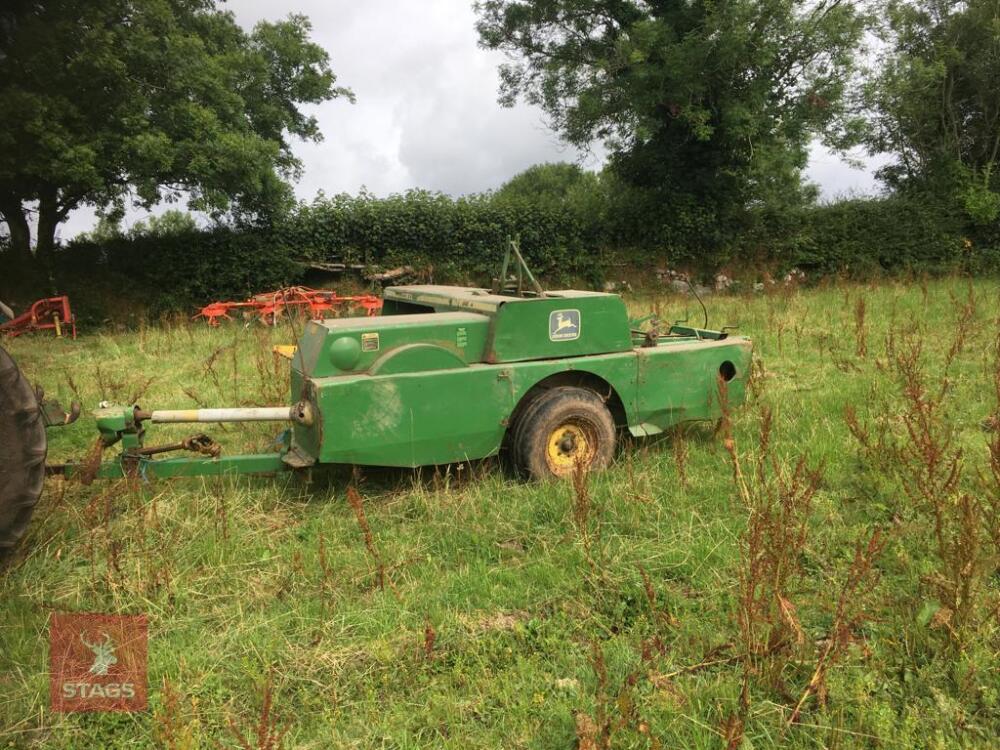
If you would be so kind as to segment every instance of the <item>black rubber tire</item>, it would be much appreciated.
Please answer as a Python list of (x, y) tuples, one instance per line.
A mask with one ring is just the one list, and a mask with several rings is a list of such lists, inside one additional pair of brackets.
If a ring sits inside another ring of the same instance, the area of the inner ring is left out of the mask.
[(552, 389), (545, 389), (530, 396), (530, 401), (523, 406), (516, 418), (511, 432), (510, 447), (511, 462), (518, 472), (524, 475), (529, 475), (526, 465), (526, 457), (521, 449), (530, 445), (526, 437), (526, 426), (532, 423), (533, 418), (539, 407), (545, 403), (545, 396), (550, 393)]
[(42, 491), (47, 444), (43, 419), (33, 390), (21, 374), (15, 362), (4, 349), (0, 347), (0, 556), (15, 545), (24, 534)]
[(525, 407), (514, 425), (511, 443), (513, 460), (520, 470), (535, 481), (568, 476), (573, 470), (571, 466), (553, 467), (547, 459), (548, 444), (551, 435), (561, 426), (570, 424), (584, 433), (587, 443), (594, 447), (584, 459), (586, 471), (600, 470), (608, 466), (613, 458), (616, 441), (616, 432), (613, 417), (601, 396), (586, 388), (561, 386), (543, 391)]

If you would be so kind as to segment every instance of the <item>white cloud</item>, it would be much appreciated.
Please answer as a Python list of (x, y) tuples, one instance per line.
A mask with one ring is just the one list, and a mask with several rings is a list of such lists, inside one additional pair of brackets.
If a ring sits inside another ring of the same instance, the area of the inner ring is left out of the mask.
[[(494, 189), (521, 170), (543, 161), (581, 161), (590, 168), (600, 167), (603, 151), (598, 148), (589, 156), (563, 145), (546, 127), (542, 111), (523, 104), (508, 110), (497, 105), (497, 67), (503, 56), (478, 48), (474, 14), (470, 0), (295, 0), (279, 7), (268, 0), (231, 0), (226, 5), (244, 27), (292, 12), (305, 14), (313, 22), (313, 38), (328, 51), (340, 84), (354, 89), (358, 103), (337, 100), (313, 107), (325, 139), (318, 143), (297, 143), (294, 150), (304, 163), (303, 177), (295, 187), (298, 197), (309, 200), (321, 190), (328, 194), (358, 191), (363, 185), (379, 196), (416, 187), (458, 194)], [(807, 176), (820, 184), (825, 197), (852, 191), (871, 191), (875, 185), (870, 172), (854, 170), (821, 149), (814, 149)], [(74, 213), (60, 233), (64, 239), (93, 227), (94, 212), (82, 209)], [(127, 221), (139, 219), (145, 212), (132, 210)]]
[(825, 201), (874, 194), (880, 192), (880, 186), (875, 177), (875, 171), (892, 159), (885, 156), (878, 158), (870, 158), (860, 149), (847, 155), (847, 160), (831, 152), (818, 142), (814, 142), (810, 148), (809, 162), (805, 175), (806, 179), (820, 186), (820, 198)]

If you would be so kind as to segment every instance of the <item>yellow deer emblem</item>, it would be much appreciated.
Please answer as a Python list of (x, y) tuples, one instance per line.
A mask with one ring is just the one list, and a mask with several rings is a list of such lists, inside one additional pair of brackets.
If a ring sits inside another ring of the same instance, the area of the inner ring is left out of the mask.
[(573, 340), (579, 337), (580, 329), (580, 313), (576, 310), (557, 310), (550, 313), (549, 318), (549, 336), (551, 341), (564, 341)]
[(566, 316), (560, 311), (556, 316), (556, 326), (553, 332), (554, 334), (566, 329), (576, 329), (576, 323)]

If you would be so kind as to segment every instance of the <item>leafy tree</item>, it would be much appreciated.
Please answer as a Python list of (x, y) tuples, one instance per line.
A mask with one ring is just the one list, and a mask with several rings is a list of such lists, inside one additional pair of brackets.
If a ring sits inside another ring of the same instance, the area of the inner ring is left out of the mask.
[(701, 205), (715, 205), (718, 213), (742, 215), (747, 205), (790, 195), (801, 197), (800, 173), (806, 162), (808, 142), (817, 134), (842, 135), (843, 94), (867, 20), (852, 4), (841, 0), (543, 0), (483, 0), (476, 5), (481, 46), (509, 53), (511, 60), (501, 67), (501, 102), (511, 106), (519, 97), (544, 108), (553, 126), (567, 141), (585, 147), (597, 138), (608, 143), (613, 171), (629, 182), (658, 192), (665, 203), (682, 196), (694, 196)]
[(1000, 4), (995, 0), (890, 0), (886, 4), (882, 32), (889, 50), (881, 69), (866, 87), (866, 101), (873, 114), (868, 142), (872, 151), (894, 154), (895, 161), (881, 170), (880, 175), (891, 188), (939, 193), (957, 200), (972, 218), (985, 224), (1000, 216), (1000, 197), (996, 171), (1000, 150)]
[(8, 226), (14, 253), (22, 262), (30, 259), (29, 212), (37, 210), (37, 256), (47, 259), (53, 248), (56, 228), (77, 205), (92, 205), (119, 215), (128, 198), (147, 208), (164, 199), (187, 197), (190, 207), (218, 215), (231, 210), (251, 219), (264, 218), (291, 199), (286, 180), (295, 176), (300, 166), (290, 149), (289, 138), (320, 139), (316, 119), (300, 111), (300, 105), (352, 94), (336, 85), (324, 50), (309, 40), (310, 25), (306, 17), (293, 15), (278, 23), (259, 22), (249, 34), (239, 27), (231, 13), (218, 11), (214, 0), (10, 0), (0, 12), (0, 158), (0, 215)]
[(128, 235), (133, 238), (142, 237), (160, 237), (186, 234), (198, 231), (198, 226), (193, 216), (188, 212), (171, 209), (160, 215), (151, 215), (147, 218), (136, 222), (129, 230)]
[(92, 242), (98, 244), (103, 244), (113, 240), (125, 237), (120, 220), (117, 216), (100, 215), (93, 229), (88, 232), (79, 233), (72, 241), (83, 242)]
[(573, 213), (584, 223), (592, 225), (606, 221), (608, 217), (609, 199), (609, 175), (584, 170), (579, 165), (570, 163), (545, 163), (532, 166), (513, 177), (494, 194), (493, 198), (501, 203), (528, 204), (551, 213), (561, 211)]
[(532, 166), (513, 177), (498, 190), (496, 195), (500, 198), (521, 198), (545, 202), (562, 203), (571, 199), (577, 193), (595, 191), (598, 187), (598, 178), (596, 174), (583, 170), (580, 166), (570, 163), (546, 163)]

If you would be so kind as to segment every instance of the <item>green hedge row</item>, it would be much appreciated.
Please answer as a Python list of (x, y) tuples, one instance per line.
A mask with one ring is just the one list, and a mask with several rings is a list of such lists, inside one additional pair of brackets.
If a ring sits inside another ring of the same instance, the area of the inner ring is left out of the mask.
[(236, 298), (301, 279), (301, 260), (340, 260), (384, 268), (405, 264), (433, 270), (435, 282), (484, 283), (497, 269), (506, 237), (518, 234), (524, 254), (535, 271), (553, 286), (574, 282), (594, 285), (604, 277), (640, 276), (652, 267), (674, 267), (708, 274), (720, 269), (739, 276), (798, 267), (814, 276), (837, 274), (857, 277), (904, 272), (1000, 271), (1000, 231), (995, 227), (969, 227), (958, 214), (936, 201), (915, 197), (854, 200), (781, 212), (753, 211), (742, 226), (722, 228), (709, 211), (692, 206), (660, 210), (631, 201), (615, 203), (615, 198), (584, 204), (556, 204), (486, 195), (455, 199), (419, 190), (381, 200), (368, 195), (339, 196), (305, 205), (274, 229), (250, 232), (218, 229), (155, 237), (122, 238), (100, 243), (74, 241), (60, 251), (59, 276), (114, 279), (123, 292), (146, 296), (153, 311), (188, 310), (211, 299)]
[(803, 210), (801, 220), (802, 232), (788, 234), (784, 254), (795, 265), (822, 275), (843, 274), (861, 278), (887, 273), (944, 273), (948, 272), (996, 270), (997, 246), (982, 242), (981, 232), (966, 226), (958, 212), (938, 202), (917, 196), (909, 198), (894, 197), (877, 200), (851, 200)]
[(723, 267), (746, 274), (764, 267), (781, 270), (796, 266), (822, 275), (841, 274), (863, 277), (876, 273), (996, 270), (1000, 237), (999, 227), (973, 227), (946, 201), (924, 196), (857, 199), (775, 213), (761, 208), (749, 213), (741, 226), (728, 226), (716, 220), (710, 210), (694, 205), (659, 207), (636, 200), (607, 199), (599, 203), (565, 205), (479, 196), (455, 199), (418, 190), (383, 200), (367, 196), (341, 196), (302, 207), (285, 225), (283, 239), (303, 254), (316, 259), (342, 258), (382, 266), (404, 263), (432, 265), (443, 278), (482, 278), (495, 271), (505, 237), (519, 234), (523, 252), (540, 274), (555, 281), (603, 275), (610, 264), (633, 266), (640, 271), (652, 264), (677, 267), (708, 273)]
[[(56, 268), (60, 288), (75, 292), (74, 299), (91, 308), (92, 316), (105, 317), (118, 301), (129, 307), (139, 307), (153, 314), (190, 310), (212, 300), (225, 299), (242, 300), (254, 293), (291, 284), (300, 276), (301, 268), (294, 260), (296, 254), (290, 246), (281, 242), (279, 232), (242, 232), (221, 228), (212, 230), (187, 232), (173, 235), (114, 239), (100, 243), (72, 242), (58, 253)], [(119, 300), (101, 299), (111, 296)]]

